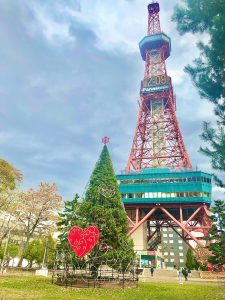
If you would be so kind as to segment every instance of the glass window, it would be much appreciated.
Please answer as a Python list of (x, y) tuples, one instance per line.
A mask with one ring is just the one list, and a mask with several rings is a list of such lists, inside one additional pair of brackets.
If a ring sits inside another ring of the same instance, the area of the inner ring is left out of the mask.
[(177, 228), (177, 231), (180, 232), (183, 230), (181, 228)]
[(165, 227), (163, 227), (163, 231), (167, 231), (167, 228)]
[(148, 198), (149, 196), (149, 194), (147, 193), (145, 193), (145, 198)]
[(180, 259), (180, 262), (183, 263), (184, 261), (184, 259)]
[(167, 257), (166, 259), (164, 259), (165, 262), (169, 262), (168, 261)]
[(174, 256), (174, 252), (170, 252), (170, 255), (173, 256)]
[(157, 193), (155, 191), (153, 194), (153, 198), (157, 198)]
[(170, 262), (174, 262), (174, 259), (172, 258), (171, 257)]
[(167, 237), (168, 235), (167, 234), (163, 234), (163, 237)]
[(163, 242), (167, 244), (169, 242), (166, 240)]
[(179, 246), (179, 250), (183, 250), (183, 246)]
[(173, 240), (169, 240), (169, 243), (172, 244), (173, 242)]
[(182, 240), (178, 240), (178, 243), (181, 244), (182, 242)]
[(162, 193), (160, 192), (158, 192), (158, 198), (161, 198), (162, 197)]
[(162, 198), (166, 198), (166, 193), (163, 192), (162, 194)]
[(173, 237), (173, 233), (172, 233), (168, 235), (170, 236), (168, 237)]
[(164, 256), (165, 254), (167, 257), (168, 253), (169, 252), (164, 252)]
[(153, 198), (153, 193), (149, 193), (149, 198)]
[(181, 253), (180, 251), (179, 256), (184, 256), (182, 252)]
[(176, 194), (175, 193), (171, 193), (171, 197), (176, 197)]

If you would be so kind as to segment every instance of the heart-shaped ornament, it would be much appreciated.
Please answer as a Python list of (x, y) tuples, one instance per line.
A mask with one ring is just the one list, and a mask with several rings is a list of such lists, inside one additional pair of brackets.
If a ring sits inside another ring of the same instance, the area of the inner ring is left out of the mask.
[(83, 230), (80, 226), (75, 226), (70, 229), (70, 230), (68, 234), (68, 240), (74, 252), (81, 258), (82, 258), (98, 243), (99, 235), (99, 231), (97, 227), (93, 226), (87, 227), (87, 228)]

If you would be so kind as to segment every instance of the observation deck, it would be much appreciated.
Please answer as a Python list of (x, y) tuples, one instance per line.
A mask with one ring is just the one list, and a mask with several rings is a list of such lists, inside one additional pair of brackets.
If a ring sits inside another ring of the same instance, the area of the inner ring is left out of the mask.
[(146, 50), (149, 51), (153, 50), (154, 49), (158, 49), (162, 48), (163, 50), (165, 60), (170, 56), (171, 48), (171, 39), (164, 33), (162, 32), (157, 34), (144, 36), (144, 37), (139, 43), (140, 52), (143, 60), (145, 61), (146, 59)]
[(117, 175), (118, 182), (120, 191), (122, 195), (122, 200), (124, 204), (130, 204), (165, 203), (170, 204), (172, 203), (177, 204), (186, 203), (203, 203), (210, 207), (211, 199), (212, 183), (211, 185), (212, 175), (199, 171), (192, 171), (188, 170), (176, 171), (169, 169), (144, 169), (139, 173), (128, 173)]

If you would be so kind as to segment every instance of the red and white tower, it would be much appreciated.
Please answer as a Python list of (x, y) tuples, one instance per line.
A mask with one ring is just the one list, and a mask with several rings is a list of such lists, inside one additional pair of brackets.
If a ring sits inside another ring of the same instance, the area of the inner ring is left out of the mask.
[[(195, 252), (194, 244), (202, 248), (209, 242), (205, 239), (209, 234), (211, 223), (209, 216), (209, 207), (211, 203), (211, 175), (200, 171), (194, 171), (184, 144), (176, 114), (176, 103), (171, 80), (167, 73), (166, 60), (170, 55), (171, 41), (167, 35), (161, 31), (159, 16), (159, 3), (150, 3), (148, 7), (148, 26), (147, 35), (140, 41), (139, 45), (142, 58), (145, 62), (145, 69), (144, 78), (141, 82), (140, 97), (140, 109), (134, 138), (128, 162), (126, 168), (126, 172), (117, 176), (120, 186), (120, 190), (129, 222), (129, 233), (134, 241), (135, 249), (142, 251), (155, 249), (161, 240), (161, 227), (169, 227)], [(157, 228), (152, 232), (152, 227)]]
[(126, 172), (130, 173), (130, 170), (139, 170), (149, 168), (164, 168), (166, 167), (178, 169), (192, 169), (190, 160), (184, 144), (178, 121), (176, 115), (176, 103), (171, 80), (167, 73), (165, 60), (170, 56), (171, 42), (169, 37), (161, 31), (159, 16), (159, 3), (152, 3), (148, 5), (148, 26), (147, 35), (139, 43), (140, 50), (142, 57), (145, 62), (145, 69), (144, 78), (141, 83), (140, 98), (140, 109), (134, 138), (128, 162), (126, 168)]

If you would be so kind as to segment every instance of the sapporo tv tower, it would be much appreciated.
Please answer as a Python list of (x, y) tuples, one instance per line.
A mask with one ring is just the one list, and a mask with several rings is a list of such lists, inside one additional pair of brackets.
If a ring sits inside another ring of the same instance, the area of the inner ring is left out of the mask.
[(208, 208), (211, 202), (211, 175), (198, 171), (193, 171), (192, 167), (182, 136), (176, 114), (176, 103), (171, 80), (167, 73), (166, 60), (170, 55), (171, 41), (167, 35), (161, 31), (159, 15), (160, 8), (158, 3), (150, 3), (148, 7), (148, 28), (147, 35), (140, 41), (139, 45), (142, 58), (145, 62), (145, 69), (144, 78), (141, 82), (140, 99), (140, 109), (134, 138), (128, 162), (124, 174), (117, 175), (124, 204), (130, 224), (129, 233), (133, 238), (136, 250), (144, 251), (151, 250), (156, 250), (161, 241), (161, 227), (170, 227), (194, 252), (196, 244), (201, 247), (205, 246), (204, 237), (208, 235), (210, 227)]

